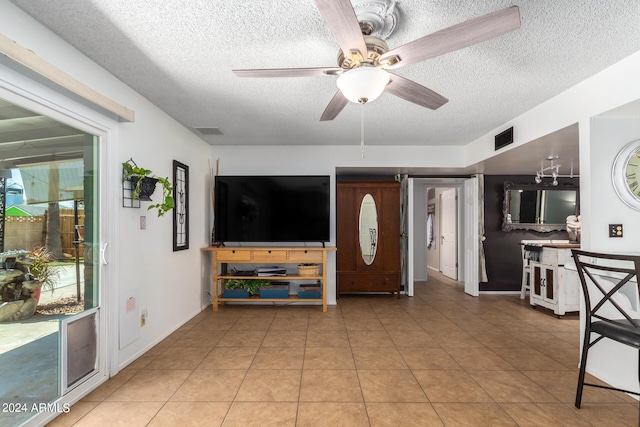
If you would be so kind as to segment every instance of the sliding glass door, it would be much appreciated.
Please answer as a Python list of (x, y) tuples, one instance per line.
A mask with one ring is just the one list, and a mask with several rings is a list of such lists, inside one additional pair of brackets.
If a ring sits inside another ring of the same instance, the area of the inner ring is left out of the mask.
[(101, 301), (99, 265), (100, 254), (99, 175), (99, 137), (0, 99), (0, 405), (0, 425), (19, 425), (41, 412), (68, 412), (68, 405), (59, 403), (62, 396), (80, 385), (99, 371), (101, 317)]

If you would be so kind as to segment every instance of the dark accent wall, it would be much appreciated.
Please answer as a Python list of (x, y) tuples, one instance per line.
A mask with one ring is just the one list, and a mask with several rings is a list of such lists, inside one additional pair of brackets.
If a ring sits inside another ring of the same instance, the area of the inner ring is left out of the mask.
[(502, 231), (504, 187), (504, 181), (510, 181), (516, 183), (534, 183), (534, 177), (530, 175), (523, 176), (511, 175), (485, 175), (485, 202), (484, 206), (485, 222), (485, 238), (484, 245), (488, 282), (480, 284), (480, 291), (519, 291), (521, 286), (522, 265), (520, 256), (521, 252), (519, 242), (526, 239), (568, 239), (568, 234), (564, 231), (544, 233), (524, 230), (517, 230), (506, 232)]

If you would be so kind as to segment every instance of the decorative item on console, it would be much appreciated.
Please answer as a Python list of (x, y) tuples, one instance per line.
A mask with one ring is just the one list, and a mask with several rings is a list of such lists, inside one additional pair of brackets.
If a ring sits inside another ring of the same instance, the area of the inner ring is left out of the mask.
[(305, 263), (301, 264), (298, 264), (297, 269), (298, 267), (298, 275), (303, 276), (317, 276), (319, 272), (319, 265), (314, 263)]
[(542, 247), (538, 244), (525, 244), (524, 247), (524, 259), (525, 259), (536, 262), (540, 260), (540, 256), (542, 251)]
[(580, 221), (580, 215), (574, 216), (576, 215), (571, 215), (567, 217), (567, 231), (569, 235), (569, 243), (580, 243), (581, 230)]

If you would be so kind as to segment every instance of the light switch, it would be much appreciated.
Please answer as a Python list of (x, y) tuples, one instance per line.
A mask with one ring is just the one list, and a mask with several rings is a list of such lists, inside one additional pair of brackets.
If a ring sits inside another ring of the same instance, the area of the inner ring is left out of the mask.
[(146, 216), (140, 216), (140, 228), (141, 230), (145, 230), (146, 228)]

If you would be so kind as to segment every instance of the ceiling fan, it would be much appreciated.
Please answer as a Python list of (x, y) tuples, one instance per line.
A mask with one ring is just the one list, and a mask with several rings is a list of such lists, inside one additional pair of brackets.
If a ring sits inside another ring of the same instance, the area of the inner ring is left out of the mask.
[(331, 75), (339, 75), (337, 82), (338, 90), (322, 114), (320, 121), (333, 120), (350, 101), (362, 104), (372, 101), (385, 91), (415, 104), (434, 110), (448, 102), (447, 98), (413, 81), (386, 71), (428, 59), (479, 43), (519, 28), (521, 23), (518, 6), (512, 6), (455, 25), (420, 38), (391, 50), (381, 38), (370, 35), (374, 29), (372, 22), (364, 20), (360, 23), (350, 0), (315, 0), (316, 5), (341, 49), (338, 60), (338, 67), (259, 69), (232, 70), (238, 77), (307, 77)]

